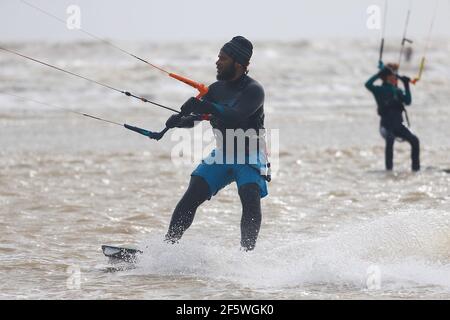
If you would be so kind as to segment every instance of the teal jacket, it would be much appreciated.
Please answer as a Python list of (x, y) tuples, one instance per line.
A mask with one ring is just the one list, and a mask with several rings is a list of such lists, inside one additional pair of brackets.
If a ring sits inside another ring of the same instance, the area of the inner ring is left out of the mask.
[(377, 111), (381, 118), (381, 125), (387, 129), (392, 129), (402, 124), (403, 122), (403, 112), (405, 109), (405, 105), (407, 106), (411, 104), (412, 100), (411, 94), (408, 82), (404, 82), (405, 92), (390, 83), (385, 82), (381, 85), (373, 85), (379, 78), (378, 72), (377, 74), (371, 77), (365, 84), (366, 88), (373, 93), (377, 104)]

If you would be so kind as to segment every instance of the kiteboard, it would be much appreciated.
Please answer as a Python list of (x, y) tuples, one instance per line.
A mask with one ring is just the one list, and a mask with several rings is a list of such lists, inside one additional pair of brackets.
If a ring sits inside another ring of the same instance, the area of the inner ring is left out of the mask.
[(106, 245), (102, 245), (102, 251), (105, 256), (109, 258), (109, 261), (113, 263), (117, 262), (121, 262), (136, 263), (140, 255), (144, 252), (138, 249), (123, 247), (114, 246)]

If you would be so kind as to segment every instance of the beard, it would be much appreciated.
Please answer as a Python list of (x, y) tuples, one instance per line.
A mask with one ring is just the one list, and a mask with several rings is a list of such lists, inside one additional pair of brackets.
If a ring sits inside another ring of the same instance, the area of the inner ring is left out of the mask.
[(235, 63), (231, 64), (230, 65), (230, 66), (224, 69), (219, 73), (219, 70), (216, 77), (217, 80), (221, 80), (226, 81), (230, 80), (234, 78), (237, 72), (237, 70), (234, 64)]

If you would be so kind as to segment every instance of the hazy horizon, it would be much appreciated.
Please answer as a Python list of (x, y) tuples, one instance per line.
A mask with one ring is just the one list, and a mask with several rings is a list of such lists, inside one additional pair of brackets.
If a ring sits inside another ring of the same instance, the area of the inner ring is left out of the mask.
[[(380, 30), (368, 28), (366, 24), (369, 17), (367, 10), (370, 5), (377, 5), (383, 10), (384, 0), (370, 1), (347, 0), (342, 2), (328, 0), (308, 1), (263, 1), (250, 0), (246, 1), (230, 0), (224, 4), (205, 0), (182, 1), (170, 0), (163, 2), (131, 0), (125, 5), (121, 1), (91, 0), (62, 0), (57, 2), (49, 0), (25, 0), (29, 3), (65, 20), (71, 15), (66, 12), (69, 5), (77, 5), (81, 11), (81, 28), (102, 38), (135, 41), (165, 42), (208, 41), (224, 41), (237, 34), (244, 35), (253, 41), (272, 40), (289, 41), (317, 39), (379, 39), (381, 34)], [(81, 32), (70, 30), (61, 23), (18, 0), (3, 0), (0, 4), (0, 18), (1, 22), (0, 37), (2, 41), (46, 41), (50, 42), (88, 40), (92, 39)], [(407, 37), (422, 38), (428, 35), (433, 14), (435, 2), (413, 1)], [(410, 0), (392, 1), (388, 2), (388, 11), (386, 25), (386, 39), (401, 39)], [(438, 10), (432, 34), (432, 39), (450, 38), (450, 1), (438, 0)], [(180, 10), (173, 10), (174, 6)]]

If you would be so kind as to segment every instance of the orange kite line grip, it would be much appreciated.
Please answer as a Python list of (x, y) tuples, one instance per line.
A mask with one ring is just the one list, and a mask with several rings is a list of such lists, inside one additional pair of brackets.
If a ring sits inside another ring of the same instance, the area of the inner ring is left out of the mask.
[(199, 92), (199, 94), (195, 97), (198, 99), (202, 97), (206, 94), (208, 93), (208, 87), (204, 85), (189, 79), (173, 73), (169, 73), (169, 76), (197, 89)]
[[(209, 88), (205, 85), (184, 77), (173, 73), (169, 73), (169, 76), (186, 84), (195, 88), (199, 91), (199, 94), (195, 97), (199, 99), (208, 93)], [(207, 120), (207, 121), (211, 119), (211, 115), (209, 114), (203, 114), (201, 118), (203, 120)]]

